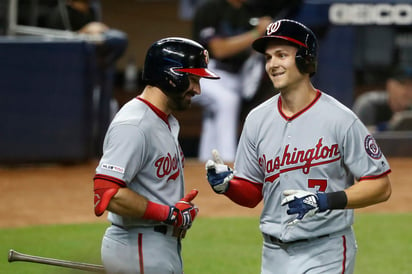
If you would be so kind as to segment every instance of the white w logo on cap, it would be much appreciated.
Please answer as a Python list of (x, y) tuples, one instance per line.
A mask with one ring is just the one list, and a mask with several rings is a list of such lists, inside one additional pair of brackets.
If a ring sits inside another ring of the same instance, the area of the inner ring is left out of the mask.
[(271, 35), (271, 34), (276, 32), (279, 28), (281, 23), (280, 21), (275, 21), (277, 22), (274, 22), (268, 25), (266, 32), (267, 32), (267, 35)]

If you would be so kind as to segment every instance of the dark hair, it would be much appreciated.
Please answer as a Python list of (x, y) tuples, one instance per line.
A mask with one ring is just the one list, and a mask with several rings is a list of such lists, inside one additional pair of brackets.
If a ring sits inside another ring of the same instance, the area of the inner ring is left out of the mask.
[(392, 70), (391, 77), (391, 78), (395, 79), (399, 81), (410, 80), (412, 80), (412, 65), (401, 65), (396, 67)]

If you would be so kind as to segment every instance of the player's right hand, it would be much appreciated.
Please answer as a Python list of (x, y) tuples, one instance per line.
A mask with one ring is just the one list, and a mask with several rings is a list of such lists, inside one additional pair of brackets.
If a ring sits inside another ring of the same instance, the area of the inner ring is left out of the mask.
[(199, 210), (191, 201), (197, 196), (199, 190), (193, 189), (174, 205), (169, 207), (169, 213), (167, 219), (163, 221), (164, 223), (178, 227), (182, 229), (189, 229), (191, 226)]
[(207, 173), (207, 179), (212, 188), (216, 193), (221, 194), (226, 192), (229, 186), (229, 182), (233, 179), (234, 175), (232, 169), (226, 165), (224, 163), (219, 154), (217, 150), (212, 150), (213, 160), (208, 160), (205, 166)]
[(165, 223), (170, 225), (174, 225), (176, 223), (178, 215), (179, 215), (179, 209), (174, 206), (170, 206), (169, 208), (169, 212), (166, 220), (162, 221)]
[(175, 206), (179, 211), (175, 222), (174, 225), (182, 229), (189, 229), (191, 226), (198, 213), (199, 209), (191, 202), (197, 195), (199, 190), (193, 189), (180, 200), (175, 204)]

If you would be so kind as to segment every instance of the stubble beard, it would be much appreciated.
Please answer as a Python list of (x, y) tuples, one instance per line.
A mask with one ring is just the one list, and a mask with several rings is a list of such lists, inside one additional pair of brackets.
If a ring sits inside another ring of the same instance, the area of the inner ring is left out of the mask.
[(181, 111), (189, 109), (191, 105), (191, 97), (190, 99), (186, 99), (185, 97), (185, 93), (182, 94), (172, 95), (169, 96), (169, 107), (174, 111)]

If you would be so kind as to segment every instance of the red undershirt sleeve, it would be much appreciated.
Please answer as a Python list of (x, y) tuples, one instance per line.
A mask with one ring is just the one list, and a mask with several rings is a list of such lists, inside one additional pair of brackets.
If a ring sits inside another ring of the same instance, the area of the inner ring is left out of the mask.
[(263, 198), (262, 191), (263, 185), (261, 184), (254, 183), (250, 181), (236, 177), (230, 181), (229, 187), (225, 194), (226, 196), (234, 202), (242, 206), (252, 208), (256, 207)]
[(96, 216), (101, 216), (106, 209), (112, 197), (117, 193), (118, 189), (122, 187), (126, 187), (126, 183), (116, 178), (104, 175), (98, 174), (94, 178), (94, 210)]

